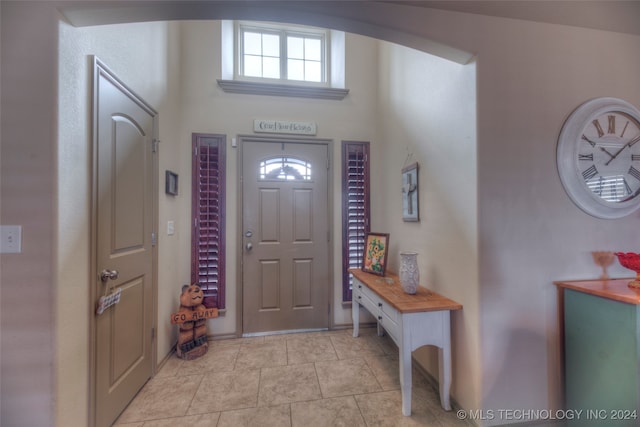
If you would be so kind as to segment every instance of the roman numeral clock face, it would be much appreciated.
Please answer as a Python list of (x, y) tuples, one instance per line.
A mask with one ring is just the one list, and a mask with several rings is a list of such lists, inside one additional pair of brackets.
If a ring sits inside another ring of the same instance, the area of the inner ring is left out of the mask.
[(619, 218), (630, 214), (640, 207), (640, 112), (632, 105), (616, 98), (600, 98), (586, 102), (574, 111), (563, 127), (558, 143), (557, 156), (558, 168), (561, 180), (570, 198), (584, 211), (599, 218)]
[(588, 189), (604, 201), (610, 203), (620, 203), (635, 198), (640, 190), (640, 143), (640, 124), (634, 118), (619, 112), (609, 112), (604, 115), (593, 119), (591, 123), (587, 125), (581, 137), (581, 142), (578, 146), (578, 167)]

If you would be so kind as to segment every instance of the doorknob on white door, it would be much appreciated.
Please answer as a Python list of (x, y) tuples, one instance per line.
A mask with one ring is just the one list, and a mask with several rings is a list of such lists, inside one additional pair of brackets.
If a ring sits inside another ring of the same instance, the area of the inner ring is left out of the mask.
[(246, 245), (246, 249), (247, 251), (251, 251), (253, 246), (251, 242), (248, 242)]
[(104, 269), (100, 274), (100, 278), (102, 282), (105, 282), (110, 279), (115, 281), (118, 277), (118, 271), (116, 270), (110, 270)]

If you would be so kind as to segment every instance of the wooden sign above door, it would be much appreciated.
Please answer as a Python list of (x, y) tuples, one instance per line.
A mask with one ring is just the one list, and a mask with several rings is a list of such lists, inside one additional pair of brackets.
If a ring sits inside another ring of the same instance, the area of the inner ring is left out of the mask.
[(286, 134), (309, 135), (316, 135), (317, 131), (316, 123), (310, 122), (298, 122), (290, 121), (272, 120), (254, 119), (254, 132), (259, 133), (273, 133)]

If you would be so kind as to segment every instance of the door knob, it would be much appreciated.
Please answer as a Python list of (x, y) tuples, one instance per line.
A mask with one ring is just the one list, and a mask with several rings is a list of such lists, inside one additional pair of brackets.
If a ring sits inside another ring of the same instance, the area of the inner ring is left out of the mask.
[(251, 251), (253, 246), (251, 242), (248, 242), (246, 245), (246, 249), (247, 251)]
[(104, 269), (100, 274), (100, 278), (102, 282), (105, 282), (110, 279), (115, 281), (118, 277), (118, 271), (116, 270), (110, 270)]

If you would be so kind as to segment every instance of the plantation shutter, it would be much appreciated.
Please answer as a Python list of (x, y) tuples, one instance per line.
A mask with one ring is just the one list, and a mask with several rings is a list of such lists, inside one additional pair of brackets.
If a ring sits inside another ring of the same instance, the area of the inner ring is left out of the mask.
[(204, 305), (208, 308), (225, 309), (225, 223), (224, 219), (225, 211), (225, 153), (226, 139), (225, 135), (201, 134), (193, 134), (192, 195), (192, 213), (193, 217), (191, 279), (193, 283), (198, 283), (204, 291)]
[(370, 229), (369, 218), (370, 214), (369, 189), (369, 142), (343, 141), (342, 197), (343, 237), (343, 301), (351, 301), (352, 277), (348, 270), (350, 268), (360, 268), (362, 264), (366, 235)]

